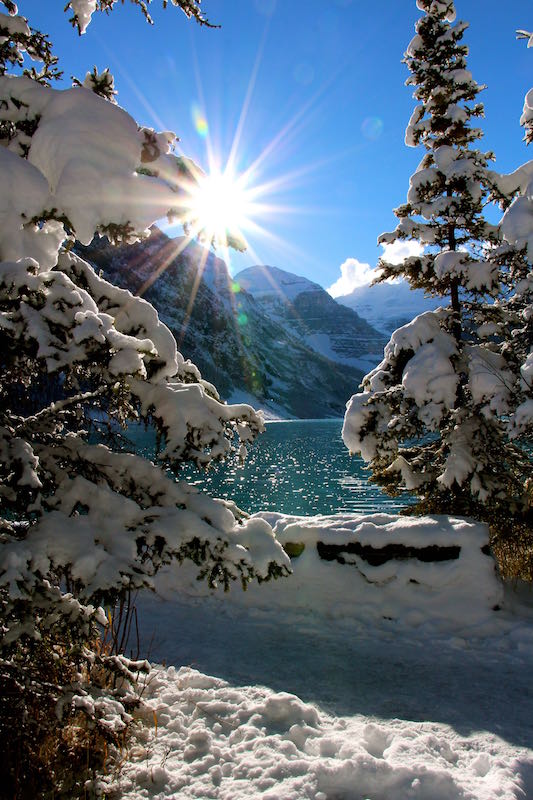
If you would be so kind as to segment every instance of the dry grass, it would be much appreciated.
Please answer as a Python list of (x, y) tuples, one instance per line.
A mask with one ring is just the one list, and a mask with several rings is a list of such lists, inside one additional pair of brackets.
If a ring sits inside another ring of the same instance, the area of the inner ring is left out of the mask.
[(490, 543), (492, 552), (497, 562), (501, 576), (506, 579), (513, 580), (522, 580), (533, 584), (533, 528), (528, 522), (498, 520), (489, 524), (490, 530)]
[(90, 800), (96, 796), (91, 787), (93, 778), (114, 769), (126, 745), (127, 731), (118, 736), (103, 730), (92, 722), (85, 713), (67, 708), (61, 721), (56, 714), (57, 700), (64, 688), (81, 680), (96, 683), (103, 688), (114, 680), (113, 675), (105, 675), (100, 668), (97, 674), (90, 674), (85, 666), (82, 673), (72, 649), (48, 636), (38, 643), (32, 642), (17, 645), (10, 660), (0, 665), (0, 795), (7, 800)]

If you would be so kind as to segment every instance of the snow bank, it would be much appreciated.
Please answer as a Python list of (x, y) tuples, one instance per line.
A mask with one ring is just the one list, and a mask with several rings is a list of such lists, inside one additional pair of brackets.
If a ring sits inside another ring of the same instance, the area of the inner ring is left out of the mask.
[[(292, 575), (287, 578), (248, 588), (246, 592), (231, 591), (227, 602), (275, 612), (309, 613), (335, 619), (350, 619), (379, 622), (386, 618), (410, 626), (426, 625), (445, 630), (469, 628), (485, 623), (495, 616), (495, 609), (503, 603), (503, 587), (495, 572), (495, 563), (487, 553), (488, 531), (484, 524), (465, 519), (444, 516), (408, 517), (387, 514), (318, 516), (308, 518), (283, 515), (275, 512), (261, 512), (253, 517), (265, 519), (273, 528), (277, 538), (292, 557)], [(176, 579), (180, 580), (180, 590), (190, 595), (206, 595), (211, 592), (181, 566), (179, 576), (175, 572), (159, 579), (158, 589), (167, 597), (171, 584), (174, 591)]]
[(293, 695), (255, 686), (237, 687), (190, 669), (155, 669), (149, 676), (145, 698), (147, 727), (142, 729), (119, 778), (121, 800), (216, 798), (220, 800), (304, 800), (359, 800), (366, 797), (375, 800), (493, 800), (515, 800), (528, 796), (527, 782), (531, 782), (531, 751), (512, 745), (486, 731), (463, 737), (447, 725), (431, 722), (373, 720), (365, 716), (333, 717)]

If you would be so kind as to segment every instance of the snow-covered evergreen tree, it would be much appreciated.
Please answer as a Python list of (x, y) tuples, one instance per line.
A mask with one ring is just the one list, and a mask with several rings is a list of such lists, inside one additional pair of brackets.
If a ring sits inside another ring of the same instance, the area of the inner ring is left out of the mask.
[[(533, 452), (533, 209), (533, 161), (529, 161), (510, 175), (500, 176), (499, 183), (502, 191), (517, 193), (517, 197), (506, 211), (500, 225), (500, 230), (505, 242), (495, 253), (503, 267), (502, 278), (506, 291), (499, 305), (504, 321), (501, 329), (502, 350), (508, 358), (513, 358), (515, 375), (519, 375), (519, 392), (515, 409), (509, 420), (512, 432), (517, 438), (525, 441), (529, 454)], [(528, 145), (533, 141), (533, 88), (526, 93), (520, 124), (526, 129), (524, 138)], [(528, 481), (529, 503), (528, 526), (533, 527), (532, 517), (533, 497), (533, 476)], [(518, 30), (518, 38), (527, 38), (529, 48), (533, 43), (533, 33)]]
[[(173, 478), (185, 461), (205, 467), (250, 442), (263, 428), (263, 420), (250, 406), (221, 403), (215, 390), (177, 350), (175, 340), (149, 303), (108, 283), (71, 250), (75, 240), (88, 244), (96, 233), (130, 243), (148, 234), (148, 225), (167, 213), (183, 213), (184, 176), (189, 164), (171, 154), (173, 135), (141, 128), (114, 100), (113, 76), (95, 71), (73, 89), (57, 90), (48, 85), (59, 74), (48, 38), (30, 28), (11, 0), (2, 0), (8, 12), (0, 14), (0, 613), (0, 688), (3, 698), (0, 727), (4, 763), (16, 771), (18, 783), (31, 793), (31, 782), (20, 759), (21, 736), (40, 748), (42, 726), (83, 711), (106, 737), (119, 736), (129, 718), (128, 708), (135, 700), (128, 683), (133, 667), (123, 658), (94, 646), (98, 623), (108, 624), (101, 607), (123, 606), (136, 589), (150, 586), (159, 567), (173, 560), (195, 562), (199, 574), (213, 586), (267, 579), (287, 573), (289, 562), (266, 521), (249, 519), (231, 503), (201, 495), (193, 486)], [(128, 421), (152, 423), (161, 435), (156, 463), (121, 450), (120, 431)], [(113, 3), (72, 0), (70, 4), (82, 29), (95, 9), (111, 8)], [(111, 669), (127, 679), (111, 685), (94, 681), (95, 668), (100, 677)], [(173, 2), (194, 17), (199, 6), (194, 0)], [(2, 791), (18, 797), (9, 773)], [(68, 797), (76, 796), (77, 786), (62, 787)], [(101, 444), (89, 435), (99, 430)], [(27, 69), (27, 56), (36, 63)]]
[(421, 315), (393, 334), (380, 365), (363, 380), (363, 392), (352, 397), (348, 405), (343, 431), (344, 441), (351, 451), (360, 452), (371, 468), (373, 479), (392, 494), (407, 488), (419, 496), (422, 509), (482, 515), (526, 515), (531, 513), (531, 466), (521, 440), (531, 429), (524, 422), (524, 403), (530, 402), (531, 385), (525, 384), (521, 358), (506, 342), (507, 313), (497, 301), (507, 295), (517, 276), (516, 266), (524, 257), (513, 248), (502, 246), (499, 229), (484, 217), (485, 206), (492, 201), (507, 207), (515, 191), (489, 167), (493, 156), (474, 147), (483, 133), (472, 122), (483, 115), (483, 107), (477, 100), (480, 89), (465, 64), (468, 50), (462, 40), (467, 24), (457, 21), (452, 0), (417, 0), (417, 7), (424, 12), (405, 56), (417, 104), (406, 131), (406, 144), (424, 147), (426, 152), (410, 183), (407, 202), (395, 211), (400, 221), (395, 231), (381, 236), (379, 242), (388, 243), (401, 239), (416, 239), (426, 246), (423, 254), (394, 265), (381, 262), (381, 281), (403, 275), (412, 286), (442, 298), (442, 309)]

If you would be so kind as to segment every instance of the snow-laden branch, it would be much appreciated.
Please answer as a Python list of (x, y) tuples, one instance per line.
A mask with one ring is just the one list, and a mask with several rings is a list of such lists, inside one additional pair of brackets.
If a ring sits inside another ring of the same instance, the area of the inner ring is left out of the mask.
[[(0, 550), (0, 590), (20, 610), (8, 612), (10, 641), (33, 630), (36, 635), (44, 617), (32, 614), (32, 598), (67, 589), (84, 606), (114, 600), (123, 590), (148, 585), (161, 563), (191, 559), (209, 583), (262, 580), (287, 573), (290, 563), (265, 522), (246, 522), (246, 516), (228, 504), (205, 497), (165, 473), (170, 466), (176, 474), (187, 460), (205, 469), (248, 443), (264, 428), (262, 417), (247, 405), (228, 406), (177, 349), (175, 339), (148, 302), (105, 281), (92, 267), (69, 250), (74, 238), (87, 244), (97, 234), (131, 242), (149, 234), (149, 226), (165, 213), (180, 216), (188, 182), (201, 172), (190, 162), (171, 153), (174, 134), (144, 129), (114, 102), (111, 75), (94, 73), (84, 86), (59, 91), (26, 76), (0, 75), (0, 348), (3, 376), (0, 388), (1, 501), (6, 531)], [(106, 420), (112, 432), (132, 421), (146, 421), (156, 426), (161, 441), (156, 464), (102, 445), (90, 444), (87, 432), (94, 418)], [(10, 34), (29, 36), (23, 20), (14, 16), (8, 18)], [(87, 17), (97, 6), (86, 2)]]

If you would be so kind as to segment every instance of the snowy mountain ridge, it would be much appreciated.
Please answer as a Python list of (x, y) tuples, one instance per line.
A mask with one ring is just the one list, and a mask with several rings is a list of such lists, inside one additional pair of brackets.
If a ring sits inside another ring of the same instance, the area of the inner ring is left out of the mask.
[[(204, 248), (181, 237), (171, 239), (155, 227), (149, 238), (137, 244), (111, 247), (105, 239), (96, 239), (86, 248), (80, 247), (79, 251), (111, 280), (150, 301), (173, 332), (183, 355), (198, 366), (204, 378), (213, 383), (225, 400), (240, 398), (265, 411), (267, 418), (322, 418), (343, 416), (346, 402), (362, 378), (366, 365), (343, 362), (333, 354), (329, 356), (312, 347), (297, 329), (292, 329), (266, 314), (260, 303), (230, 276), (225, 262)], [(355, 318), (356, 314), (328, 299), (333, 305)], [(372, 366), (381, 359), (378, 354), (372, 357)], [(380, 336), (369, 328), (375, 338)]]
[(341, 296), (335, 298), (338, 303), (353, 310), (379, 331), (388, 336), (397, 328), (409, 322), (423, 312), (436, 309), (443, 304), (443, 300), (439, 298), (431, 298), (425, 295), (422, 289), (411, 289), (408, 282), (402, 281), (386, 282), (374, 285), (365, 285), (357, 287), (349, 294)]
[(292, 302), (302, 292), (324, 291), (320, 285), (305, 278), (273, 266), (262, 265), (247, 268), (238, 273), (235, 278), (245, 290), (252, 294), (257, 299), (264, 299), (269, 298), (286, 302)]
[(244, 290), (253, 296), (263, 312), (273, 321), (284, 328), (288, 334), (299, 338), (309, 347), (327, 358), (366, 372), (379, 362), (386, 339), (382, 335), (351, 309), (347, 309), (336, 301), (319, 285), (305, 278), (272, 266), (254, 266), (245, 269), (235, 275), (235, 279)]

